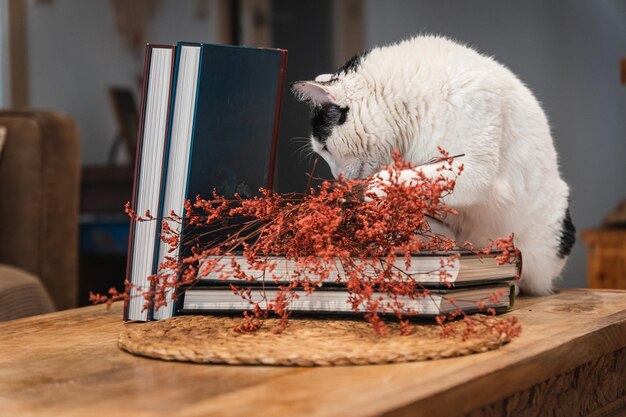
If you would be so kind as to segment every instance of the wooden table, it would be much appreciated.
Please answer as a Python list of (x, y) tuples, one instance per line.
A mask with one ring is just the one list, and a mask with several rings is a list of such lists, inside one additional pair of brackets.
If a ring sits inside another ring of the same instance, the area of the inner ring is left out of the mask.
[(626, 292), (614, 290), (567, 290), (549, 297), (520, 299), (515, 312), (524, 327), (522, 336), (499, 350), (461, 358), (415, 363), (355, 367), (309, 368), (216, 366), (166, 362), (136, 357), (118, 350), (116, 340), (124, 325), (121, 320), (121, 306), (116, 305), (109, 312), (99, 305), (0, 324), (0, 416), (71, 416), (110, 415), (137, 416), (321, 416), (501, 416), (508, 415), (531, 416), (621, 416), (626, 414)]

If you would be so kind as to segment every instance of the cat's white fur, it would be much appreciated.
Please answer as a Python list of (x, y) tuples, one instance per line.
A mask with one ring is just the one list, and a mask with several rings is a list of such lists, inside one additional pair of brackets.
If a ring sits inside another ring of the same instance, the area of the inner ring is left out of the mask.
[[(523, 292), (535, 294), (550, 294), (555, 279), (559, 276), (566, 260), (557, 256), (563, 216), (568, 205), (569, 188), (560, 176), (555, 149), (546, 116), (533, 94), (511, 71), (493, 59), (443, 37), (420, 36), (396, 44), (371, 50), (354, 70), (318, 76), (317, 81), (296, 83), (293, 89), (298, 96), (318, 106), (324, 103), (333, 103), (349, 108), (345, 123), (335, 126), (324, 145), (312, 137), (311, 148), (326, 160), (335, 176), (342, 172), (347, 178), (368, 177), (390, 162), (392, 151), (396, 148), (410, 163), (421, 164), (438, 155), (438, 145), (453, 154), (465, 154), (458, 161), (464, 164), (465, 170), (458, 180), (454, 193), (446, 198), (446, 203), (459, 211), (459, 216), (448, 216), (446, 222), (459, 242), (470, 241), (477, 245), (485, 244), (487, 240), (515, 233), (515, 241), (523, 255), (523, 273), (519, 284)], [(422, 168), (428, 175), (439, 175), (434, 166)], [(405, 172), (405, 180), (412, 181), (413, 176)]]

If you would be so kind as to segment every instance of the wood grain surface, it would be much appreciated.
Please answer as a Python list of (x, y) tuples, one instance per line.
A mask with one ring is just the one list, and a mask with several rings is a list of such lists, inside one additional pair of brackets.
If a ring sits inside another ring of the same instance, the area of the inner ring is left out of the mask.
[[(0, 416), (78, 416), (101, 415), (146, 416), (378, 416), (547, 415), (621, 415), (625, 412), (624, 385), (626, 374), (623, 357), (626, 340), (626, 290), (565, 290), (552, 296), (520, 299), (514, 312), (523, 325), (523, 335), (499, 350), (466, 357), (435, 361), (388, 365), (308, 368), (202, 365), (161, 361), (132, 356), (117, 349), (117, 338), (124, 325), (121, 320), (121, 304), (107, 311), (102, 306), (88, 307), (8, 322), (0, 323)], [(542, 412), (555, 409), (576, 410), (576, 414)]]

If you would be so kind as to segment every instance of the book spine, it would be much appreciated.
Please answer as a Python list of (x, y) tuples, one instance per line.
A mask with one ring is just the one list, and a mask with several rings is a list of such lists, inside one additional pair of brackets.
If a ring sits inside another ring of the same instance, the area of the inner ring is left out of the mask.
[(511, 283), (510, 288), (509, 298), (510, 302), (508, 307), (508, 311), (510, 311), (514, 308), (516, 299), (516, 290), (517, 286), (513, 283)]
[[(139, 119), (139, 123), (134, 170), (134, 179), (131, 203), (132, 208), (136, 207), (138, 186), (140, 171), (140, 162), (143, 143), (143, 134), (144, 128), (145, 110), (147, 95), (149, 72), (152, 45), (146, 45), (144, 66), (142, 92), (141, 99)], [(135, 220), (131, 218), (129, 228), (128, 252), (126, 270), (126, 281), (131, 282), (131, 274), (133, 258)], [(129, 300), (127, 297), (124, 302), (124, 308), (123, 317), (126, 322), (129, 318)]]
[(518, 258), (517, 263), (518, 270), (518, 274), (516, 278), (519, 280), (521, 278), (523, 267), (523, 260), (522, 253), (520, 250), (517, 255)]

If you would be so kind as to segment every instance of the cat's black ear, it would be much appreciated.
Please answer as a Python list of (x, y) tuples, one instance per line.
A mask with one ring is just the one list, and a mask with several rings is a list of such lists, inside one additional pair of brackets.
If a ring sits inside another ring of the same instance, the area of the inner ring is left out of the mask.
[(335, 99), (327, 87), (315, 82), (307, 81), (298, 81), (291, 84), (291, 90), (297, 99), (307, 102), (316, 107), (318, 107), (328, 103), (335, 103)]

